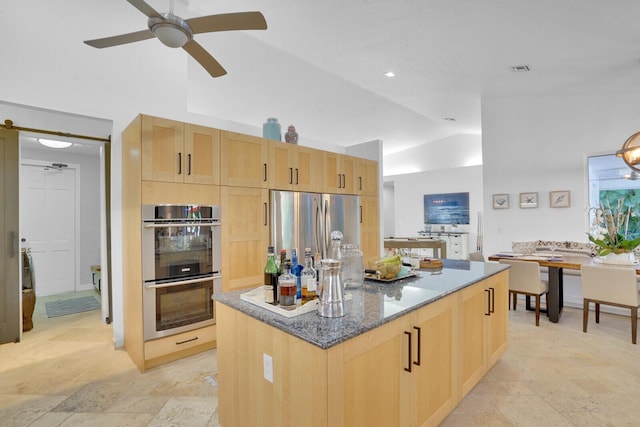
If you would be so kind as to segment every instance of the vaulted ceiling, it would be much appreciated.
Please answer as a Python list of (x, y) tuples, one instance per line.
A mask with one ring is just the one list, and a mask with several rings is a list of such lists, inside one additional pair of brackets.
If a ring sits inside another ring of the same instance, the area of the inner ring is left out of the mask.
[[(640, 82), (640, 25), (640, 2), (636, 0), (404, 0), (328, 0), (317, 2), (294, 0), (175, 0), (175, 14), (186, 18), (219, 13), (258, 10), (265, 14), (268, 30), (199, 34), (195, 38), (227, 69), (228, 75), (213, 80), (194, 60), (188, 60), (188, 111), (199, 114), (259, 126), (269, 117), (277, 117), (284, 126), (295, 123), (301, 139), (346, 146), (376, 139), (383, 140), (385, 155), (459, 134), (481, 134), (481, 101), (483, 97), (578, 93), (594, 89), (618, 91)], [(70, 23), (85, 24), (64, 26), (79, 41), (146, 29), (146, 17), (124, 0), (101, 2), (99, 11), (61, 2)], [(132, 45), (108, 48), (116, 62), (118, 49), (147, 51), (158, 40), (146, 40)], [(177, 55), (154, 47), (154, 65), (160, 68)], [(147, 0), (158, 12), (169, 12), (170, 0)], [(529, 65), (530, 72), (513, 72), (511, 67)], [(135, 74), (136, 64), (129, 60), (125, 65)], [(386, 71), (394, 71), (395, 77), (385, 77)], [(38, 43), (47, 43), (46, 37), (40, 37)]]

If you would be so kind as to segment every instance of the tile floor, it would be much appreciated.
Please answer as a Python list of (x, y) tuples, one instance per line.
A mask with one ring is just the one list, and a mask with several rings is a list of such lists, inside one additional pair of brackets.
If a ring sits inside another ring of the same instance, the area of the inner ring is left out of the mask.
[[(39, 297), (34, 318), (35, 329), (24, 334), (22, 343), (0, 345), (0, 426), (217, 426), (216, 351), (212, 350), (140, 373), (123, 350), (113, 350), (111, 327), (101, 323), (99, 310), (47, 320), (44, 308), (44, 299)], [(553, 324), (541, 318), (540, 328), (535, 328), (533, 314), (520, 310), (510, 314), (509, 350), (441, 425), (450, 426), (640, 426), (640, 347), (631, 344), (629, 317), (603, 314), (599, 326), (591, 319), (588, 334), (582, 333), (582, 314), (580, 310), (566, 308), (559, 324)]]

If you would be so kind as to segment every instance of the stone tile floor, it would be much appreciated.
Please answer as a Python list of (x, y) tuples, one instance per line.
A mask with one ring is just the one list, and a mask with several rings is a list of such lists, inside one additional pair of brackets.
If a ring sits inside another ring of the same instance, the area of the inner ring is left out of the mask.
[[(24, 334), (22, 343), (0, 345), (0, 426), (217, 426), (216, 350), (212, 350), (140, 373), (124, 351), (112, 348), (112, 327), (101, 323), (99, 310), (50, 319), (44, 313), (44, 299), (39, 297), (34, 318), (35, 329)], [(533, 314), (520, 309), (516, 312), (510, 311), (509, 349), (503, 357), (443, 422), (441, 426), (640, 426), (640, 348), (630, 343), (630, 318), (602, 313), (601, 324), (595, 325), (592, 314), (587, 335), (582, 333), (582, 310), (566, 308), (560, 322), (554, 325), (542, 317), (539, 329), (535, 327)]]

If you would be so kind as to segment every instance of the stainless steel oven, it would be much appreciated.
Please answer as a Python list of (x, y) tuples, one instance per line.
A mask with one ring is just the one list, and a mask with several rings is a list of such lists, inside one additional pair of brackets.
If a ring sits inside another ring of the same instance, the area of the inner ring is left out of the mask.
[(142, 258), (144, 339), (148, 340), (183, 332), (215, 323), (214, 303), (212, 299), (213, 293), (221, 291), (221, 219), (219, 206), (184, 205), (144, 205), (142, 209)]

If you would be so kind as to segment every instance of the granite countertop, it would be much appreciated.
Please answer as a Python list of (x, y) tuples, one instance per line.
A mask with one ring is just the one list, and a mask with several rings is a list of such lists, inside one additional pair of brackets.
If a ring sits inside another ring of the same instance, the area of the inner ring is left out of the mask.
[(439, 274), (426, 270), (419, 270), (419, 277), (411, 277), (388, 283), (366, 280), (362, 287), (345, 290), (353, 296), (346, 304), (347, 315), (340, 318), (326, 318), (318, 315), (316, 311), (288, 318), (240, 299), (240, 295), (248, 291), (247, 289), (214, 295), (214, 300), (238, 310), (247, 315), (261, 321), (321, 348), (326, 349), (405, 315), (417, 309), (457, 291), (498, 273), (509, 267), (501, 264), (476, 262), (461, 260), (443, 260), (444, 267)]

